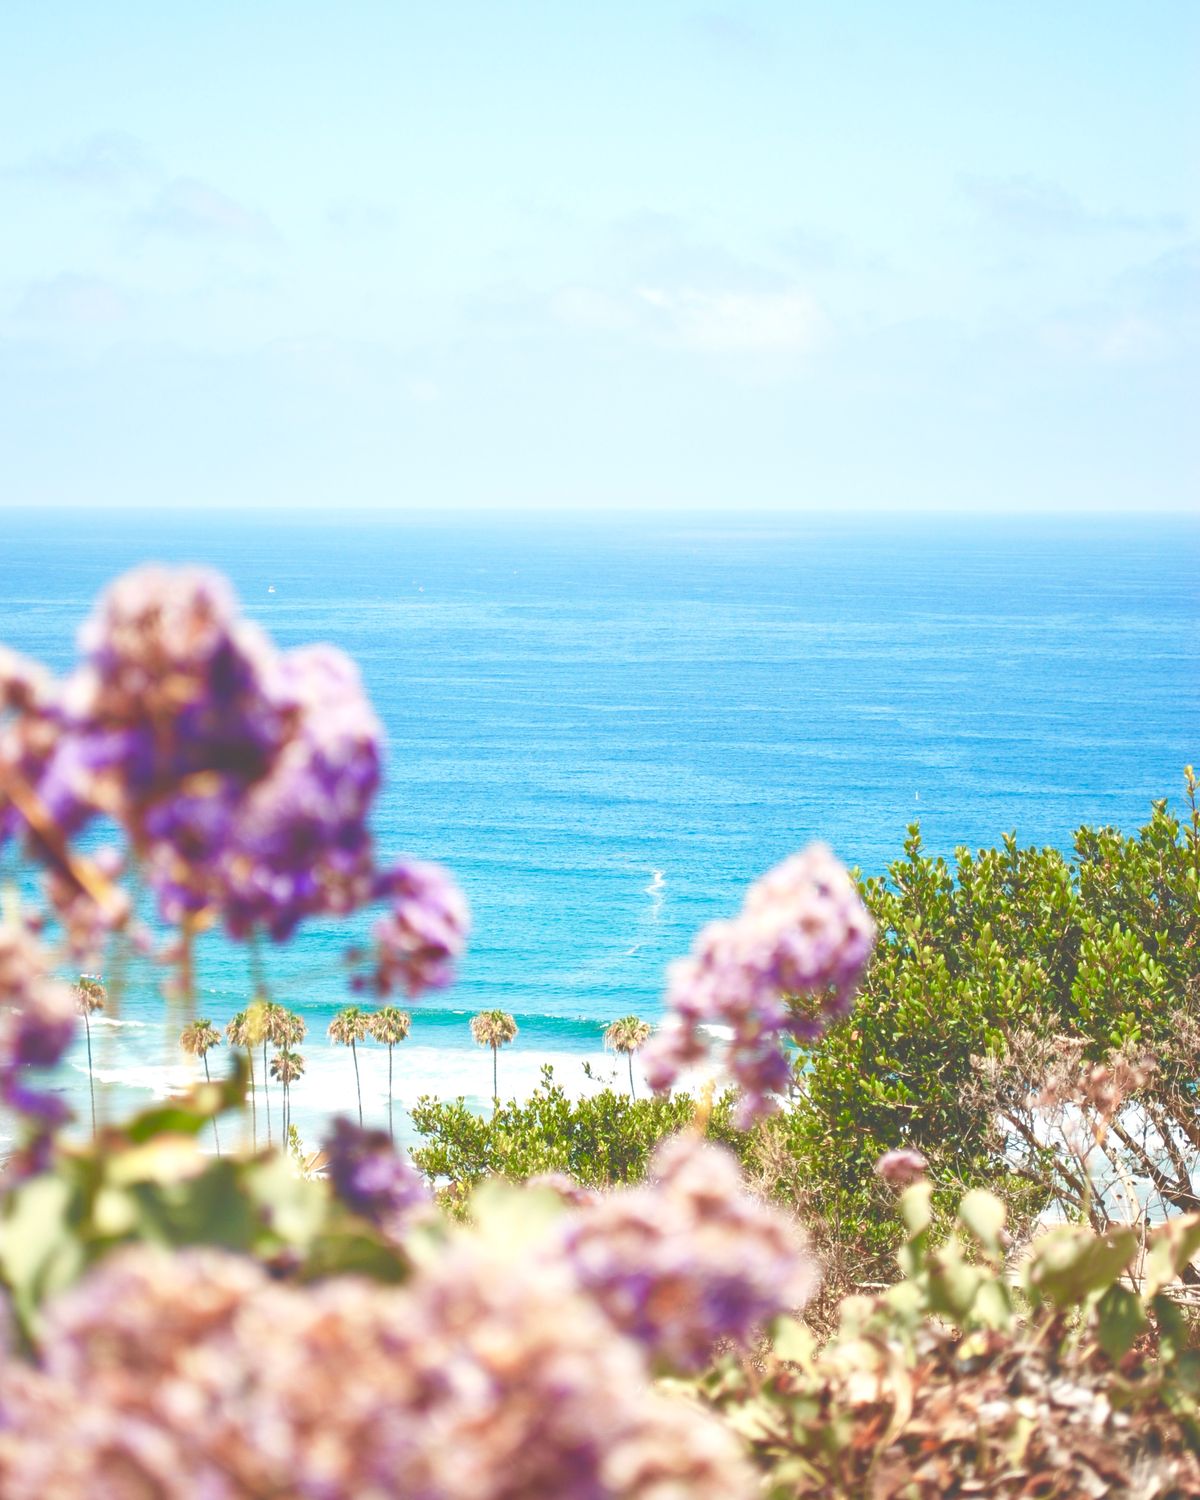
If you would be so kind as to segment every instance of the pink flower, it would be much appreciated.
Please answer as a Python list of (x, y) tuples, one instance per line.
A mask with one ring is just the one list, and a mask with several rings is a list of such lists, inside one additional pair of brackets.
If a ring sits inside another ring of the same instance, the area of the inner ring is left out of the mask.
[(886, 1182), (894, 1186), (906, 1186), (924, 1176), (929, 1164), (921, 1152), (913, 1148), (895, 1148), (883, 1154), (875, 1164), (874, 1171)]

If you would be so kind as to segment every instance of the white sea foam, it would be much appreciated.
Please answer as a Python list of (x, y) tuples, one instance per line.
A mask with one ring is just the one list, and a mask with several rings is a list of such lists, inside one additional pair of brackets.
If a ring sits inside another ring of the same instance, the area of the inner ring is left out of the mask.
[[(189, 1068), (182, 1065), (143, 1063), (117, 1068), (92, 1067), (92, 1076), (100, 1084), (121, 1086), (136, 1090), (143, 1090), (154, 1100), (163, 1100), (188, 1089), (195, 1081)], [(88, 1073), (86, 1066), (72, 1060), (71, 1068), (86, 1078)]]

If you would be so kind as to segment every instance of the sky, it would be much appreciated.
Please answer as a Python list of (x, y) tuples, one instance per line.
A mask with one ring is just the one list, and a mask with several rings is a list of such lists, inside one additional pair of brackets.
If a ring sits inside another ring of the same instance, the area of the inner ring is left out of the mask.
[(661, 0), (320, 3), (5, 0), (0, 26), (0, 506), (623, 510), (1195, 510), (1200, 359), (1200, 8), (1190, 0), (1120, 3), (751, 0), (722, 8)]

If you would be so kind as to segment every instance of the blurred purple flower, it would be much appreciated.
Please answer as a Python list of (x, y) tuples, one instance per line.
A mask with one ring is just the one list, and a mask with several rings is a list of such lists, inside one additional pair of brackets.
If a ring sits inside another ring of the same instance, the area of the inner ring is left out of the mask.
[(0, 1485), (13, 1500), (141, 1495), (219, 1500), (268, 1495), (323, 1500), (392, 1495), (443, 1500), (747, 1500), (760, 1488), (733, 1434), (695, 1402), (663, 1394), (650, 1384), (641, 1353), (575, 1292), (568, 1278), (539, 1264), (497, 1258), (484, 1244), (463, 1237), (400, 1288), (382, 1287), (357, 1277), (333, 1277), (306, 1288), (270, 1282), (251, 1258), (194, 1249), (170, 1254), (146, 1246), (114, 1253), (47, 1308), (39, 1369), (11, 1360), (3, 1367)]
[(45, 953), (27, 927), (12, 919), (0, 923), (0, 1100), (42, 1130), (59, 1125), (70, 1115), (60, 1095), (34, 1087), (26, 1077), (25, 1069), (52, 1067), (60, 1061), (74, 1034), (76, 1023), (75, 1003), (71, 990), (51, 976)]
[(280, 693), (295, 729), (266, 776), (248, 791), (235, 813), (216, 876), (219, 902), (229, 931), (240, 938), (261, 925), (276, 939), (285, 939), (306, 915), (345, 914), (373, 898), (372, 844), (366, 821), (381, 779), (382, 730), (363, 692), (358, 671), (348, 657), (330, 646), (299, 649), (281, 659)]
[[(370, 988), (384, 996), (401, 987), (411, 998), (429, 989), (445, 988), (453, 981), (455, 964), (464, 950), (469, 927), (469, 913), (466, 900), (448, 873), (436, 865), (408, 860), (376, 875), (373, 893), (376, 899), (390, 899), (391, 909), (373, 927), (372, 968), (355, 978), (355, 988)], [(361, 957), (356, 951), (350, 955), (352, 962)]]
[(332, 1133), (323, 1143), (327, 1159), (326, 1171), (335, 1195), (350, 1209), (391, 1235), (395, 1235), (403, 1228), (406, 1217), (430, 1203), (430, 1193), (423, 1179), (408, 1159), (397, 1151), (385, 1131), (360, 1128), (343, 1117), (333, 1121)]
[(667, 1139), (656, 1152), (647, 1184), (603, 1195), (566, 1221), (561, 1244), (581, 1290), (597, 1301), (617, 1327), (643, 1345), (655, 1358), (678, 1370), (700, 1369), (722, 1339), (745, 1347), (763, 1325), (777, 1314), (801, 1308), (813, 1291), (818, 1275), (798, 1224), (748, 1193), (735, 1160), (726, 1150), (687, 1134)]
[[(669, 1020), (643, 1053), (648, 1079), (660, 1092), (709, 1053), (709, 1028), (729, 1030), (724, 1062), (742, 1094), (738, 1116), (745, 1125), (774, 1108), (774, 1096), (785, 1089), (792, 1073), (784, 1041), (811, 1042), (830, 1019), (846, 1014), (875, 939), (873, 925), (849, 874), (824, 845), (814, 845), (780, 865), (750, 887), (742, 911), (731, 921), (712, 923), (699, 933), (690, 956), (670, 967), (667, 998)], [(800, 996), (815, 1004), (807, 1012), (789, 1003)]]

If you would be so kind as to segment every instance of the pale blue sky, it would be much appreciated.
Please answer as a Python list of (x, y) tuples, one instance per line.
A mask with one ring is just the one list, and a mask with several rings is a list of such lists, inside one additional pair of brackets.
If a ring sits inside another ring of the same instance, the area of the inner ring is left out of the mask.
[(0, 504), (787, 508), (1193, 508), (1197, 491), (1196, 392), (1200, 387), (1200, 217), (1196, 168), (1200, 6), (1181, 3), (755, 3), (719, 8), (654, 0), (589, 3), (156, 3), (6, 0), (0, 21)]

